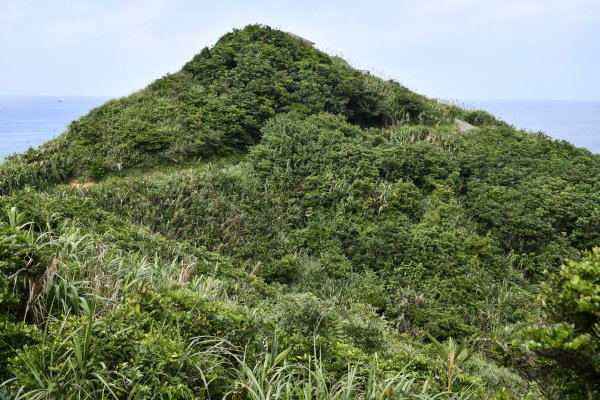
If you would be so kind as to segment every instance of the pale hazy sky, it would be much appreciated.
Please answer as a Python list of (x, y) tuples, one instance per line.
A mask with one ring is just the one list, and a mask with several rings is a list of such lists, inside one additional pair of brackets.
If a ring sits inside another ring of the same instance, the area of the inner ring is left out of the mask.
[(343, 56), (357, 68), (370, 69), (380, 76), (395, 79), (412, 89), (429, 96), (447, 99), (564, 99), (600, 100), (600, 0), (428, 0), (366, 1), (344, 0), (323, 1), (309, 0), (302, 1), (106, 0), (0, 0), (0, 95), (87, 95), (122, 96), (139, 89), (168, 72), (174, 72), (205, 46), (211, 46), (224, 33), (251, 23), (260, 23), (295, 33), (316, 42), (317, 47), (330, 53)]

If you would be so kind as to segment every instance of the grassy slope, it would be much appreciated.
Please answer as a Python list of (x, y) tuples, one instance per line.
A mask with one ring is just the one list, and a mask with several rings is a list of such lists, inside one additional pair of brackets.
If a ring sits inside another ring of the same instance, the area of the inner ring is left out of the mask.
[[(421, 344), (425, 331), (443, 340), (449, 337), (488, 336), (499, 328), (537, 315), (530, 302), (543, 270), (556, 268), (564, 257), (577, 257), (577, 250), (600, 244), (600, 159), (588, 152), (544, 137), (519, 133), (481, 112), (469, 112), (418, 96), (396, 83), (360, 74), (342, 61), (305, 46), (281, 31), (252, 26), (226, 35), (211, 49), (204, 49), (178, 73), (164, 77), (131, 96), (109, 102), (72, 124), (59, 138), (0, 165), (0, 207), (16, 206), (37, 223), (34, 236), (3, 224), (3, 255), (0, 311), (10, 340), (34, 345), (19, 352), (2, 376), (18, 378), (8, 387), (29, 390), (55, 382), (34, 379), (34, 371), (48, 373), (47, 354), (58, 354), (55, 367), (67, 371), (68, 383), (55, 393), (112, 392), (118, 397), (134, 390), (179, 396), (206, 391), (217, 398), (248, 377), (236, 378), (242, 347), (247, 346), (246, 363), (262, 362), (261, 341), (275, 334), (280, 348), (291, 347), (293, 360), (304, 363), (317, 345), (328, 375), (339, 378), (349, 363), (371, 362), (376, 352), (384, 369), (405, 372), (419, 381), (431, 378), (436, 391), (448, 386), (435, 348)], [(484, 397), (505, 388), (517, 397), (532, 389), (519, 376), (496, 366), (496, 356), (487, 347), (463, 368), (454, 390), (474, 390)], [(89, 325), (94, 339), (87, 361), (70, 355)], [(85, 191), (56, 184), (72, 178), (105, 180)], [(450, 121), (457, 116), (482, 127), (461, 135)], [(216, 350), (196, 337), (226, 338), (229, 344)], [(45, 332), (13, 322), (26, 315), (29, 322), (45, 322)], [(197, 370), (210, 367), (216, 384), (205, 385)], [(96, 304), (95, 313), (77, 307), (82, 301)], [(74, 342), (52, 342), (51, 335), (65, 336)], [(27, 298), (32, 283), (41, 296)], [(2, 355), (14, 355), (14, 349), (2, 347)], [(23, 289), (9, 290), (11, 278)], [(132, 331), (130, 339), (119, 336), (123, 329)], [(118, 351), (122, 339), (130, 347)], [(115, 380), (114, 388), (101, 380)]]

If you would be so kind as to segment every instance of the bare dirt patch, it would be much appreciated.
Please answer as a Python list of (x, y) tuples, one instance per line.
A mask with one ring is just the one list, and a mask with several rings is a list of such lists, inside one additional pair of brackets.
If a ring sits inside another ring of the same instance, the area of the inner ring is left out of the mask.
[(86, 182), (72, 181), (68, 183), (71, 187), (78, 188), (87, 188), (95, 185), (96, 183), (97, 182), (90, 181)]

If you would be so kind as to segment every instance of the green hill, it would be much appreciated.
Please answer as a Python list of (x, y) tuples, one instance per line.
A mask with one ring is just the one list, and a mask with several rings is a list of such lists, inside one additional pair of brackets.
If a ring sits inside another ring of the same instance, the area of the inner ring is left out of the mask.
[[(267, 120), (277, 115), (292, 112), (301, 117), (321, 112), (343, 115), (349, 122), (363, 126), (381, 127), (402, 124), (442, 124), (459, 115), (465, 118), (492, 117), (483, 113), (467, 113), (455, 107), (448, 107), (411, 92), (396, 82), (383, 80), (357, 71), (340, 58), (331, 57), (287, 33), (259, 26), (250, 26), (225, 35), (211, 48), (205, 48), (178, 72), (157, 80), (146, 88), (126, 97), (110, 101), (70, 125), (64, 134), (42, 146), (39, 150), (27, 153), (20, 160), (28, 165), (29, 182), (33, 176), (42, 181), (57, 182), (75, 177), (95, 179), (130, 168), (143, 168), (222, 156), (244, 150), (260, 140), (260, 130)], [(4, 186), (19, 185), (20, 179), (4, 177)]]
[[(7, 216), (0, 224), (0, 375), (4, 382), (0, 397), (13, 398), (290, 398), (504, 398), (580, 398), (595, 393), (600, 372), (598, 349), (600, 264), (592, 253), (579, 252), (600, 245), (600, 157), (543, 135), (520, 132), (482, 111), (468, 111), (417, 95), (398, 83), (359, 72), (339, 58), (329, 56), (294, 35), (261, 26), (250, 26), (224, 35), (213, 47), (204, 49), (175, 74), (165, 76), (132, 95), (107, 102), (72, 124), (59, 138), (0, 163), (0, 206)], [(542, 287), (562, 300), (535, 302), (542, 280), (554, 282)], [(566, 275), (565, 258), (581, 283), (568, 287)], [(456, 117), (478, 126), (463, 134), (453, 122)], [(585, 372), (569, 364), (587, 365)]]

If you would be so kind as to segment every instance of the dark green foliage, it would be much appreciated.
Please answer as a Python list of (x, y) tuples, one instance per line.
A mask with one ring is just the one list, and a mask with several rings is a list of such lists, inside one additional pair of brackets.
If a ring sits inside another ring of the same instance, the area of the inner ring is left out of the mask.
[(600, 249), (596, 248), (586, 253), (580, 261), (569, 261), (562, 266), (559, 273), (551, 276), (549, 281), (543, 285), (540, 299), (544, 312), (544, 320), (542, 324), (528, 327), (519, 332), (519, 338), (512, 343), (517, 344), (522, 340), (526, 349), (540, 356), (539, 363), (547, 368), (559, 366), (559, 368), (573, 371), (574, 375), (563, 373), (554, 378), (563, 384), (567, 392), (585, 393), (589, 399), (594, 398), (594, 393), (600, 392), (600, 341), (598, 336), (600, 331)]
[(0, 195), (8, 194), (15, 190), (28, 186), (39, 188), (43, 187), (47, 180), (42, 177), (38, 167), (26, 161), (26, 157), (23, 155), (15, 155), (7, 158), (4, 162), (0, 163)]
[[(553, 141), (543, 135), (529, 135), (506, 128), (489, 128), (473, 134), (467, 134), (458, 157), (464, 182), (462, 190), (475, 218), (496, 237), (504, 248), (521, 254), (528, 273), (537, 275), (545, 269), (558, 265), (563, 258), (575, 255), (573, 249), (589, 248), (598, 244), (597, 215), (600, 204), (598, 193), (600, 170), (598, 158), (587, 151), (567, 144)], [(529, 260), (532, 256), (536, 259), (534, 267)], [(549, 252), (556, 255), (548, 258)], [(541, 253), (541, 258), (534, 253)]]
[[(322, 114), (306, 118), (291, 115), (275, 118), (264, 127), (262, 143), (253, 148), (249, 156), (250, 165), (244, 163), (224, 169), (209, 167), (163, 177), (153, 176), (114, 181), (89, 189), (101, 206), (127, 216), (169, 236), (186, 240), (232, 257), (269, 282), (285, 283), (297, 290), (309, 290), (324, 294), (349, 285), (357, 285), (352, 298), (369, 304), (394, 319), (405, 329), (425, 329), (439, 337), (471, 335), (479, 327), (491, 327), (479, 310), (496, 294), (485, 291), (493, 282), (516, 279), (507, 257), (490, 236), (481, 236), (451, 188), (459, 186), (457, 167), (437, 146), (419, 141), (411, 144), (402, 139), (403, 131), (394, 131), (387, 137), (378, 131), (364, 131), (332, 115)], [(397, 294), (398, 286), (412, 288), (418, 300), (415, 305)], [(500, 318), (507, 322), (516, 320), (507, 310)]]
[[(16, 320), (39, 320), (39, 316), (35, 314), (37, 310), (30, 310), (31, 297), (35, 295), (36, 286), (32, 282), (39, 279), (46, 271), (46, 264), (49, 260), (49, 253), (45, 251), (39, 241), (39, 237), (35, 234), (32, 223), (26, 221), (24, 213), (19, 213), (16, 207), (12, 207), (0, 220), (0, 316), (7, 316)], [(32, 311), (33, 316), (28, 315), (28, 311)], [(13, 289), (9, 290), (12, 285)]]

